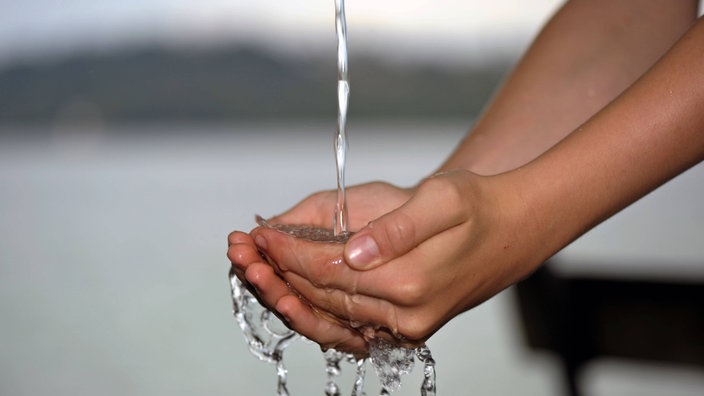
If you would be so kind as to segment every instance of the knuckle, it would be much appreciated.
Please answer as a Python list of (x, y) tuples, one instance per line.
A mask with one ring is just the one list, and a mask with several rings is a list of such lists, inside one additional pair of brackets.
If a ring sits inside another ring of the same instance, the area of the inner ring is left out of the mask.
[(228, 246), (240, 243), (242, 241), (243, 233), (240, 231), (232, 231), (228, 236)]
[(397, 298), (400, 304), (406, 306), (418, 306), (427, 300), (430, 292), (430, 285), (422, 279), (415, 277), (407, 277), (406, 279), (396, 284), (396, 291)]
[(406, 338), (411, 341), (419, 341), (427, 339), (432, 331), (432, 327), (428, 324), (431, 323), (423, 316), (417, 315), (413, 315), (405, 321), (399, 329), (402, 335)]
[(245, 253), (240, 245), (231, 245), (227, 251), (227, 256), (231, 263), (239, 265), (244, 265), (246, 260)]
[(461, 188), (460, 184), (453, 182), (449, 177), (431, 177), (424, 180), (419, 187), (420, 191), (431, 196), (435, 196), (438, 202), (442, 202), (448, 207), (459, 207), (462, 203), (464, 199), (464, 193)]
[(231, 245), (235, 243), (236, 238), (236, 231), (234, 231), (229, 233), (227, 238), (228, 242), (228, 245)]
[(313, 285), (319, 288), (327, 288), (331, 283), (334, 278), (334, 273), (336, 269), (334, 266), (328, 265), (325, 263), (321, 265), (319, 264), (308, 262), (303, 263), (299, 263), (299, 266), (305, 269), (306, 274), (305, 275)]
[(343, 299), (343, 311), (347, 317), (348, 320), (353, 321), (357, 321), (359, 316), (359, 311), (360, 295), (353, 295), (345, 293)]
[(393, 254), (404, 253), (407, 249), (403, 248), (408, 245), (408, 241), (415, 241), (416, 231), (414, 221), (407, 215), (400, 212), (395, 221), (387, 223), (383, 229), (383, 237), (388, 242), (388, 246)]

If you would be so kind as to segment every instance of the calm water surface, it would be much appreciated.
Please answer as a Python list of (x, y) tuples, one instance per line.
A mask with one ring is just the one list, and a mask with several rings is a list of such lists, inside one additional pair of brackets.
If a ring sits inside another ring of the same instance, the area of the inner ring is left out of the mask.
[[(0, 395), (74, 394), (129, 395), (274, 395), (274, 369), (250, 356), (231, 313), (227, 280), (226, 235), (232, 230), (253, 228), (255, 212), (266, 216), (280, 212), (315, 190), (336, 188), (331, 138), (335, 125), (316, 122), (272, 124), (167, 126), (114, 130), (66, 128), (24, 132), (24, 137), (13, 137), (8, 129), (0, 139), (0, 298)], [(560, 383), (555, 363), (549, 356), (533, 354), (523, 346), (510, 291), (455, 319), (428, 342), (438, 362), (438, 390), (440, 395), (558, 395)], [(704, 172), (698, 168), (589, 235), (567, 251), (566, 256), (637, 258), (654, 240), (662, 243), (654, 254), (687, 262), (704, 257), (704, 206)], [(379, 178), (407, 186), (437, 167), (464, 132), (468, 123), (376, 122), (350, 125), (347, 184)], [(597, 394), (694, 395), (704, 384), (701, 373), (620, 364), (591, 376)], [(315, 345), (299, 344), (289, 351), (290, 389), (293, 395), (322, 395), (324, 361)], [(397, 395), (416, 395), (421, 373), (417, 368)], [(702, 273), (696, 266), (683, 266), (681, 270)], [(623, 271), (650, 271), (654, 269), (627, 268)], [(461, 386), (468, 380), (473, 389)]]

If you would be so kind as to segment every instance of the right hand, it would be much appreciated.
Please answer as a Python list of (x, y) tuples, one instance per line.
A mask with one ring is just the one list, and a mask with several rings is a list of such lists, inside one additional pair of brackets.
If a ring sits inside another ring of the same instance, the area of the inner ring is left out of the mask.
[[(296, 238), (268, 227), (259, 227), (251, 233), (260, 251), (264, 252), (281, 277), (320, 312), (330, 315), (341, 325), (360, 326), (366, 337), (396, 337), (408, 346), (423, 342), (454, 316), (473, 307), (524, 277), (541, 263), (545, 254), (539, 243), (543, 237), (534, 226), (544, 223), (532, 217), (532, 210), (527, 210), (516, 183), (501, 176), (483, 177), (461, 170), (436, 175), (421, 182), (410, 199), (399, 207), (376, 218), (356, 233), (346, 244), (320, 243)], [(348, 351), (356, 349), (345, 333), (338, 337), (329, 332), (313, 327), (299, 307), (283, 305), (280, 300), (275, 307), (283, 316), (293, 319), (290, 323), (297, 331), (307, 326), (306, 337), (322, 344), (333, 343)]]

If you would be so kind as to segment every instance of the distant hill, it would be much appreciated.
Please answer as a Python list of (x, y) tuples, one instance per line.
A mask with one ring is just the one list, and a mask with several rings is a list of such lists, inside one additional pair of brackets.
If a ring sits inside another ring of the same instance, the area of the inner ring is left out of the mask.
[[(235, 120), (334, 117), (336, 113), (336, 66), (334, 57), (302, 60), (275, 56), (252, 48), (222, 48), (217, 50), (194, 52), (172, 51), (156, 48), (131, 52), (98, 55), (94, 54), (78, 55), (59, 61), (11, 66), (0, 70), (0, 124), (46, 123), (58, 118), (94, 116), (108, 122), (175, 120)], [(369, 57), (352, 55), (350, 62), (351, 97), (349, 117), (447, 117), (476, 115), (507, 70), (505, 65), (499, 64), (462, 70), (409, 64), (400, 69)]]

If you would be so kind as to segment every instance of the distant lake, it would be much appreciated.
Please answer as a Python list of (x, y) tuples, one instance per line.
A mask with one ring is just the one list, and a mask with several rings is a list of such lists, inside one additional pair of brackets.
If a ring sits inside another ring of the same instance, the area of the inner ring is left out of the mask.
[[(10, 395), (274, 395), (274, 368), (256, 360), (247, 351), (231, 311), (227, 280), (226, 235), (233, 229), (251, 229), (255, 212), (266, 216), (281, 212), (313, 191), (334, 188), (333, 122), (294, 121), (224, 125), (211, 124), (75, 128), (65, 126), (33, 130), (3, 130), (0, 139), (0, 337), (0, 393)], [(524, 346), (511, 290), (452, 321), (428, 342), (438, 362), (439, 395), (558, 395), (561, 386), (558, 367), (552, 357), (533, 353)], [(614, 271), (622, 276), (633, 271), (651, 276), (672, 273), (703, 275), (704, 268), (693, 263), (704, 261), (704, 170), (700, 165), (588, 234), (563, 253), (565, 261), (593, 258), (602, 263), (594, 270), (605, 270), (610, 262), (648, 262), (642, 268), (629, 263)], [(471, 123), (458, 121), (399, 121), (351, 122), (348, 184), (380, 179), (407, 186), (433, 171), (461, 138)], [(594, 378), (596, 388), (642, 395), (694, 395), (704, 384), (700, 374), (624, 363)], [(323, 394), (323, 360), (316, 345), (301, 344), (294, 347), (288, 360), (292, 395)], [(417, 367), (397, 395), (417, 395), (421, 377)], [(661, 260), (675, 263), (664, 271), (656, 267)], [(373, 396), (378, 388), (369, 385), (366, 393)], [(634, 372), (656, 373), (650, 379)], [(585, 271), (567, 266), (566, 271)]]

